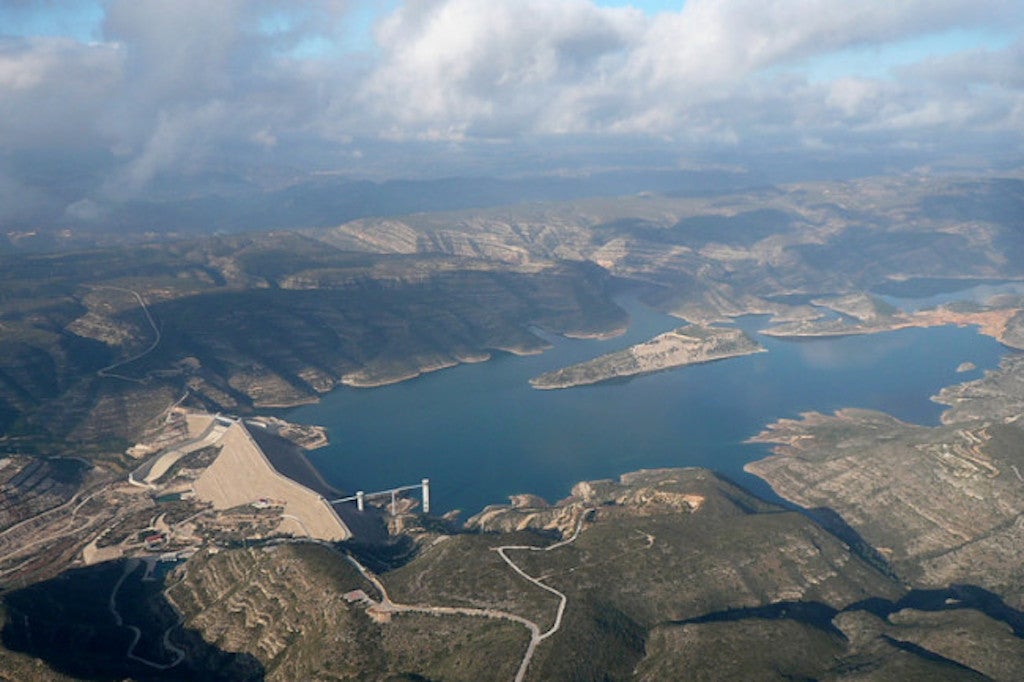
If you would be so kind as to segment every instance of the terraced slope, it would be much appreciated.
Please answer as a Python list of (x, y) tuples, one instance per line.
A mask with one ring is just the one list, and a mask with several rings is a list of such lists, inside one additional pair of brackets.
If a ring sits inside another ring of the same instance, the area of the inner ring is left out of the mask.
[[(512, 679), (527, 647), (527, 629), (514, 621), (455, 613), (491, 611), (514, 614), (547, 630), (556, 623), (559, 599), (512, 571), (493, 548), (511, 545), (543, 547), (559, 536), (570, 539), (550, 551), (504, 550), (521, 570), (567, 598), (563, 618), (532, 654), (524, 679), (670, 679), (686, 673), (688, 679), (721, 679), (722, 675), (761, 679), (812, 678), (843, 679), (926, 676), (944, 679), (1011, 679), (1022, 670), (1015, 616), (977, 610), (944, 595), (931, 598), (910, 592), (802, 515), (766, 504), (701, 469), (636, 472), (619, 480), (580, 483), (569, 498), (552, 506), (491, 507), (471, 522), (482, 534), (422, 537), (422, 552), (408, 564), (380, 576), (392, 602), (415, 605), (416, 612), (380, 608), (381, 594), (336, 552), (315, 545), (227, 551), (190, 561), (184, 579), (169, 592), (192, 626), (220, 648), (251, 652), (266, 668), (268, 679), (333, 677), (367, 679)], [(960, 646), (964, 636), (978, 646)]]
[(778, 444), (772, 457), (747, 465), (746, 469), (766, 479), (781, 496), (807, 508), (828, 507), (839, 513), (865, 540), (885, 555), (902, 578), (919, 587), (934, 588), (956, 583), (975, 584), (1000, 594), (1013, 609), (1024, 609), (1024, 533), (1024, 433), (1020, 421), (1022, 363), (1020, 356), (1009, 356), (1000, 369), (975, 382), (945, 389), (938, 400), (954, 406), (945, 414), (940, 428), (909, 425), (882, 413), (846, 409), (830, 416), (813, 413), (796, 420), (780, 420), (754, 440)]

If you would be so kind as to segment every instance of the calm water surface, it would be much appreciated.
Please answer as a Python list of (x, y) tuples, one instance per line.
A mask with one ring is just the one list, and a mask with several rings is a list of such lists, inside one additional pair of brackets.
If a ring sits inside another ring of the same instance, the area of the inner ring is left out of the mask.
[[(830, 412), (843, 407), (873, 408), (916, 423), (937, 424), (943, 408), (929, 400), (941, 387), (979, 377), (984, 369), (995, 368), (1006, 348), (972, 328), (940, 327), (829, 339), (788, 341), (756, 336), (770, 352), (663, 372), (623, 381), (556, 391), (534, 391), (527, 380), (541, 373), (636, 343), (681, 324), (628, 298), (623, 301), (632, 321), (627, 334), (607, 341), (549, 338), (555, 347), (540, 356), (520, 357), (502, 354), (485, 363), (459, 366), (395, 385), (372, 389), (341, 388), (324, 397), (320, 403), (289, 410), (286, 419), (327, 426), (332, 444), (311, 454), (311, 459), (328, 480), (344, 490), (379, 490), (431, 478), (433, 511), (462, 509), (468, 517), (488, 504), (507, 502), (507, 495), (530, 491), (552, 501), (565, 497), (576, 481), (611, 477), (643, 467), (700, 466), (717, 470), (762, 496), (775, 499), (767, 485), (742, 471), (743, 464), (767, 455), (767, 446), (743, 443), (770, 422), (811, 410)], [(768, 323), (764, 317), (751, 316), (738, 321), (751, 334)], [(959, 374), (955, 369), (968, 360), (979, 369)]]

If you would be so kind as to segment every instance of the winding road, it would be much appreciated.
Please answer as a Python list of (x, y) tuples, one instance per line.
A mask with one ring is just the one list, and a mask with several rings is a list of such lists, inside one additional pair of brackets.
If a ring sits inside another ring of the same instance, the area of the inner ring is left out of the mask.
[(135, 297), (155, 335), (154, 340), (151, 345), (141, 352), (124, 360), (109, 365), (97, 371), (97, 375), (101, 377), (115, 378), (142, 384), (146, 380), (113, 373), (113, 370), (142, 358), (154, 351), (161, 341), (162, 335), (142, 297), (139, 293), (131, 289), (106, 285), (92, 285), (91, 289), (105, 289), (130, 293)]
[[(0, 562), (14, 561), (20, 556), (28, 556), (23, 561), (0, 570), (0, 578), (4, 578), (39, 559), (31, 550), (38, 546), (53, 543), (65, 538), (79, 537), (87, 529), (97, 524), (97, 515), (90, 514), (78, 522), (78, 514), (82, 507), (98, 494), (102, 493), (111, 479), (105, 478), (93, 483), (86, 490), (81, 490), (62, 504), (43, 511), (36, 515), (22, 520), (0, 531)], [(18, 537), (23, 529), (32, 539)], [(65, 513), (72, 507), (69, 515)]]
[(135, 571), (139, 564), (139, 559), (131, 559), (125, 563), (124, 572), (113, 587), (108, 604), (108, 609), (115, 621), (116, 626), (129, 629), (133, 636), (125, 655), (130, 659), (157, 670), (167, 670), (176, 666), (186, 657), (186, 651), (172, 643), (170, 637), (172, 631), (181, 625), (182, 621), (180, 614), (177, 622), (167, 628), (163, 633), (162, 642), (164, 649), (173, 655), (173, 660), (169, 663), (160, 663), (149, 660), (134, 653), (136, 647), (142, 636), (142, 630), (135, 625), (126, 625), (116, 606), (117, 595), (122, 585), (129, 575)]
[(493, 548), (510, 567), (519, 575), (534, 585), (558, 597), (560, 601), (553, 624), (546, 632), (540, 633), (538, 628), (531, 629), (531, 639), (519, 669), (515, 678), (515, 682), (523, 682), (526, 672), (536, 648), (541, 642), (554, 634), (560, 629), (562, 619), (567, 602), (565, 594), (543, 583), (539, 579), (529, 575), (513, 562), (506, 552), (510, 550), (540, 551), (547, 552), (572, 543), (578, 538), (583, 522), (589, 510), (584, 510), (577, 521), (574, 533), (568, 538), (557, 543), (543, 547), (516, 545), (506, 545)]
[(374, 586), (381, 596), (380, 601), (369, 608), (378, 613), (390, 613), (413, 612), (449, 615), (464, 615), (509, 620), (520, 624), (527, 628), (530, 633), (530, 640), (515, 677), (515, 682), (523, 682), (537, 646), (560, 629), (567, 602), (565, 594), (545, 584), (539, 579), (529, 575), (506, 554), (510, 550), (541, 551), (545, 552), (554, 550), (574, 542), (579, 535), (588, 510), (584, 510), (577, 521), (574, 533), (568, 538), (557, 543), (544, 547), (521, 545), (505, 545), (492, 548), (512, 570), (532, 584), (558, 597), (559, 603), (553, 623), (548, 630), (541, 632), (540, 626), (535, 622), (516, 614), (496, 609), (408, 604), (397, 603), (392, 600), (380, 579), (349, 554), (345, 554), (345, 558)]

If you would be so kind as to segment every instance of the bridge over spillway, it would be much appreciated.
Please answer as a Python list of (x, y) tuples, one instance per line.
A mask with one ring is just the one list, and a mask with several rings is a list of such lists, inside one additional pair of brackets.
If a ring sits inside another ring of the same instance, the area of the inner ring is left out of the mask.
[(397, 487), (385, 490), (371, 492), (357, 491), (355, 495), (330, 500), (331, 505), (348, 502), (356, 501), (358, 511), (363, 511), (365, 507), (365, 500), (371, 498), (391, 496), (391, 512), (393, 516), (396, 511), (396, 499), (398, 493), (412, 490), (421, 489), (422, 505), (422, 513), (427, 514), (430, 510), (429, 478), (423, 478), (421, 483)]

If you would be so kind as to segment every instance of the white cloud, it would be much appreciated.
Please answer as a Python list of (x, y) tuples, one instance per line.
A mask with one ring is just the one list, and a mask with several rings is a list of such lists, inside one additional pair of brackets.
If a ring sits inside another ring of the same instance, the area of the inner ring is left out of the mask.
[(828, 86), (828, 92), (825, 101), (828, 106), (836, 110), (838, 114), (848, 119), (861, 117), (877, 109), (880, 99), (883, 95), (883, 84), (871, 80), (860, 78), (842, 78), (835, 81)]
[[(122, 192), (142, 190), (163, 173), (189, 173), (215, 162), (230, 167), (236, 150), (301, 166), (302, 159), (288, 157), (297, 142), (337, 151), (337, 163), (368, 167), (385, 140), (392, 174), (405, 172), (396, 149), (433, 140), (436, 152), (464, 159), (476, 149), (499, 141), (579, 150), (588, 145), (614, 146), (626, 136), (645, 136), (663, 147), (740, 149), (752, 144), (790, 144), (803, 149), (831, 149), (884, 142), (940, 146), (974, 134), (994, 136), (1020, 146), (1024, 127), (1024, 4), (999, 0), (688, 0), (679, 11), (647, 15), (635, 9), (599, 7), (588, 0), (407, 0), (376, 23), (373, 50), (306, 50), (308, 44), (352, 44), (353, 7), (373, 7), (373, 0), (245, 0), (202, 1), (109, 0), (100, 42), (0, 37), (0, 147), (11, 149), (102, 149), (111, 163), (99, 185)], [(958, 28), (1018, 37), (1008, 48), (951, 50), (946, 56), (906, 60), (883, 77), (806, 78), (806, 63), (850, 49), (892, 45)]]
[[(636, 133), (685, 137), (696, 129), (719, 129), (721, 137), (734, 137), (737, 126), (705, 116), (709, 107), (745, 105), (774, 67), (799, 64), (809, 58), (860, 45), (882, 44), (958, 27), (1020, 25), (1021, 12), (1000, 1), (926, 0), (835, 2), (828, 0), (755, 1), (689, 0), (681, 11), (648, 17), (633, 11), (600, 9), (585, 1), (447, 0), (443, 2), (411, 2), (386, 20), (377, 35), (384, 56), (361, 91), (360, 104), (374, 112), (374, 122), (385, 121), (392, 136), (512, 136), (534, 133)], [(800, 94), (826, 98), (806, 103), (819, 110), (823, 103), (859, 120), (879, 107), (863, 98), (870, 92), (881, 94), (885, 89), (865, 81), (856, 100), (849, 81), (826, 90), (805, 88)]]
[(95, 134), (90, 124), (106, 104), (108, 97), (122, 77), (123, 57), (119, 50), (111, 46), (87, 46), (62, 38), (42, 38), (29, 40), (0, 40), (0, 147), (21, 148), (44, 144), (75, 144)]
[(360, 91), (360, 103), (408, 132), (448, 136), (468, 131), (489, 136), (564, 129), (567, 117), (561, 108), (586, 110), (589, 97), (603, 95), (602, 81), (617, 76), (625, 52), (639, 39), (644, 25), (643, 14), (634, 10), (601, 10), (585, 0), (569, 0), (557, 3), (541, 0), (451, 0), (445, 3), (411, 2), (383, 21), (376, 35), (384, 57)]
[(73, 220), (91, 223), (95, 223), (106, 217), (106, 211), (92, 199), (84, 198), (70, 204), (66, 207), (64, 212), (67, 217)]
[(107, 185), (107, 193), (124, 198), (141, 189), (163, 171), (173, 168), (189, 170), (196, 168), (206, 161), (212, 138), (229, 126), (227, 107), (222, 101), (212, 100), (200, 106), (171, 111), (163, 110), (159, 113), (157, 123), (140, 151)]

